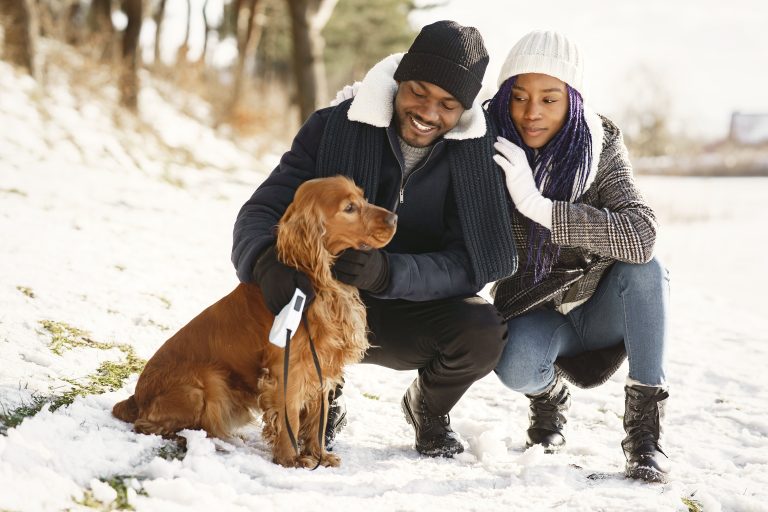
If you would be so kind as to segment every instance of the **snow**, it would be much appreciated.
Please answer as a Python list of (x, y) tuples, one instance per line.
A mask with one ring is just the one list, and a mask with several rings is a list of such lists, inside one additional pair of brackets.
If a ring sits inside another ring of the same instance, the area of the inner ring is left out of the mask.
[[(128, 503), (139, 511), (240, 510), (291, 510), (322, 507), (331, 510), (502, 510), (635, 511), (688, 510), (682, 499), (695, 499), (706, 511), (768, 511), (768, 386), (768, 335), (763, 327), (768, 276), (765, 268), (768, 179), (640, 177), (639, 184), (658, 211), (663, 225), (657, 250), (672, 274), (672, 332), (667, 371), (671, 386), (665, 446), (675, 466), (670, 484), (646, 484), (624, 479), (621, 447), (625, 366), (607, 384), (592, 390), (574, 389), (566, 452), (547, 456), (539, 448), (523, 449), (528, 400), (504, 388), (493, 374), (476, 383), (452, 411), (452, 424), (469, 449), (453, 460), (421, 458), (412, 448), (413, 434), (400, 413), (399, 400), (415, 374), (359, 364), (348, 369), (346, 390), (349, 424), (338, 439), (335, 451), (343, 459), (341, 468), (288, 469), (273, 465), (257, 424), (244, 430), (235, 444), (207, 438), (201, 431), (185, 431), (187, 454), (174, 457), (169, 443), (155, 436), (138, 435), (110, 415), (112, 405), (132, 393), (136, 374), (118, 391), (83, 397), (53, 412), (46, 408), (0, 436), (0, 510), (87, 510), (86, 497), (108, 510), (120, 501), (108, 481), (118, 476), (125, 482)], [(130, 345), (146, 359), (178, 328), (237, 284), (229, 258), (232, 224), (239, 208), (270, 169), (275, 157), (260, 160), (249, 150), (195, 120), (158, 85), (148, 81), (140, 99), (142, 113), (137, 120), (113, 107), (116, 92), (108, 86), (90, 94), (58, 68), (52, 68), (42, 87), (0, 62), (0, 365), (0, 413), (39, 397), (60, 394), (107, 362), (123, 360), (122, 351), (81, 347), (55, 354), (48, 348), (51, 338), (39, 322), (52, 319), (87, 331), (94, 341)]]

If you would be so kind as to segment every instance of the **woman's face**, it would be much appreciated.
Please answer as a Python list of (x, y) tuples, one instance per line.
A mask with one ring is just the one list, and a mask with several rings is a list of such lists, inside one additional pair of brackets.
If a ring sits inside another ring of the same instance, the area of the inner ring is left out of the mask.
[(558, 133), (565, 123), (568, 111), (568, 95), (565, 82), (548, 75), (535, 73), (527, 73), (518, 75), (512, 90), (509, 109), (512, 120), (524, 143), (530, 147), (536, 149), (543, 147)]

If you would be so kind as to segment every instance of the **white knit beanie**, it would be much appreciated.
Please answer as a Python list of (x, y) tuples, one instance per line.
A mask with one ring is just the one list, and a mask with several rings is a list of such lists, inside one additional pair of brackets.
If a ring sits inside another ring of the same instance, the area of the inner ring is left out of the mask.
[(498, 81), (499, 88), (509, 77), (525, 73), (540, 73), (550, 75), (563, 81), (578, 91), (583, 95), (583, 56), (577, 45), (569, 40), (562, 34), (552, 31), (533, 31), (521, 38), (510, 51), (502, 67)]

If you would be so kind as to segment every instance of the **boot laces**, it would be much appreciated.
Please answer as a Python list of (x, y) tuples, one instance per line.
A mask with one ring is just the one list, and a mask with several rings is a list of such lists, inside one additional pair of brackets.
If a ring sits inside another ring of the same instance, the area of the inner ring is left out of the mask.
[(627, 423), (628, 436), (636, 447), (652, 446), (661, 451), (659, 444), (660, 425), (658, 411), (658, 403), (669, 397), (668, 392), (664, 391), (653, 396), (630, 400), (628, 404), (628, 408), (630, 413)]
[(430, 430), (434, 424), (441, 426), (446, 430), (450, 430), (450, 419), (449, 414), (441, 415), (433, 415), (429, 414), (427, 406), (425, 401), (422, 397), (421, 405), (423, 422), (425, 430)]
[(554, 396), (547, 394), (530, 397), (530, 418), (532, 427), (550, 427), (554, 422), (558, 427), (562, 427), (563, 420), (564, 418), (560, 411), (561, 406), (567, 396), (563, 396), (562, 392)]

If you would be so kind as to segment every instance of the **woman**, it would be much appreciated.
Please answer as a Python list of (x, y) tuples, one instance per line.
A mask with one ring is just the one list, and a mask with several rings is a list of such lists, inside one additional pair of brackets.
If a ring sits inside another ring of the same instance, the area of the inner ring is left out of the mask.
[(547, 452), (555, 452), (565, 445), (564, 427), (571, 398), (563, 377), (584, 388), (604, 383), (629, 356), (629, 373), (626, 386), (623, 448), (626, 458), (626, 476), (651, 481), (665, 481), (670, 465), (660, 445), (664, 401), (668, 396), (663, 361), (667, 332), (669, 285), (667, 271), (653, 255), (657, 226), (655, 216), (635, 186), (627, 152), (619, 129), (609, 120), (586, 109), (581, 96), (583, 65), (580, 50), (560, 33), (535, 31), (525, 36), (511, 49), (499, 76), (499, 90), (489, 102), (488, 111), (500, 134), (495, 159), (505, 172), (508, 190), (514, 203), (513, 225), (521, 263), (519, 272), (495, 283), (492, 293), (496, 307), (508, 320), (509, 340), (495, 371), (507, 387), (526, 394), (530, 400), (530, 420), (526, 445), (542, 444)]

